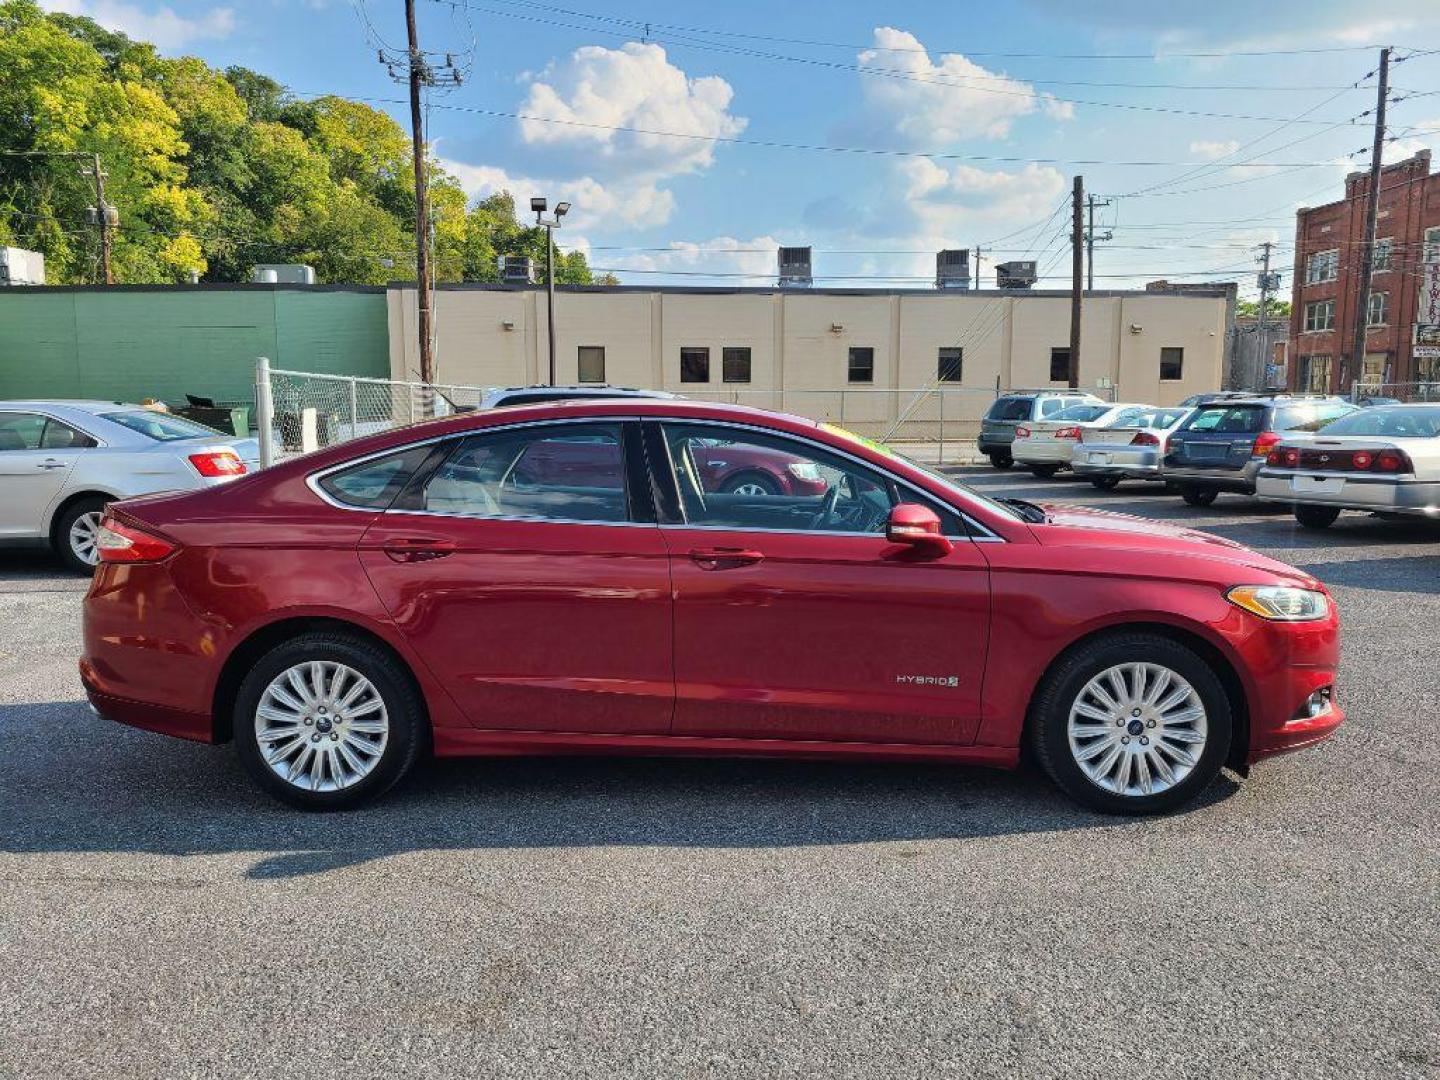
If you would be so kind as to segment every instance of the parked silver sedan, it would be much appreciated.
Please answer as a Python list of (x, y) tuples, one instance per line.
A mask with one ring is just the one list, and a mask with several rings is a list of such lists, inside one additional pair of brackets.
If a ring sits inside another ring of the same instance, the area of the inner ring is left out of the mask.
[(126, 403), (95, 401), (0, 401), (0, 544), (49, 544), (60, 558), (78, 572), (89, 573), (98, 561), (97, 533), (104, 506), (110, 501), (159, 491), (196, 489), (222, 484), (258, 466), (257, 440), (233, 438), (184, 418)]
[(1112, 490), (1124, 479), (1161, 480), (1160, 468), (1166, 434), (1192, 411), (1189, 407), (1136, 406), (1125, 409), (1101, 425), (1081, 426), (1080, 439), (1072, 448), (1071, 468), (1076, 475), (1087, 479), (1099, 490)]
[(1299, 523), (1308, 528), (1325, 529), (1346, 509), (1440, 520), (1440, 403), (1376, 406), (1348, 414), (1313, 433), (1290, 432), (1270, 450), (1255, 482), (1258, 498), (1291, 505)]

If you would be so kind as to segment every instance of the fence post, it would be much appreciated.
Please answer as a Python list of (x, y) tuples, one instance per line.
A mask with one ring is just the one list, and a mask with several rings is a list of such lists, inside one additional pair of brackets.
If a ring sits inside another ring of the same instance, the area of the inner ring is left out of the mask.
[(358, 438), (358, 413), (357, 390), (357, 380), (353, 377), (349, 377), (350, 416), (350, 439)]
[(255, 392), (260, 461), (261, 468), (269, 468), (274, 462), (274, 408), (270, 374), (270, 362), (267, 357), (259, 356), (256, 363)]

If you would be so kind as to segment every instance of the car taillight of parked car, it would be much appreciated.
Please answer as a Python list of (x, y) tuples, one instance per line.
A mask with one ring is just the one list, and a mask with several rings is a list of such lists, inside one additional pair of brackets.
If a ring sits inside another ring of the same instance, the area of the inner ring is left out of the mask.
[(1081, 438), (1081, 429), (1077, 426), (1072, 426), (1059, 429), (1052, 435), (1056, 439), (1073, 439), (1077, 440)]
[(96, 533), (96, 544), (99, 560), (103, 563), (141, 563), (158, 561), (165, 558), (176, 550), (176, 545), (167, 540), (134, 527), (123, 524), (106, 515)]
[(1018, 438), (1029, 438), (1032, 432), (1027, 426), (1016, 426), (1015, 435)]
[(1131, 445), (1140, 446), (1160, 446), (1160, 441), (1159, 437), (1152, 433), (1142, 431), (1135, 434), (1131, 441)]
[(1267, 431), (1259, 434), (1254, 442), (1251, 453), (1251, 457), (1268, 458), (1270, 452), (1281, 440), (1282, 436), (1278, 432)]
[(247, 470), (245, 464), (234, 452), (227, 451), (190, 454), (188, 459), (201, 476), (209, 478), (243, 475)]
[(1277, 446), (1270, 450), (1266, 457), (1267, 464), (1273, 466), (1294, 467), (1299, 464), (1299, 453), (1298, 449)]
[(1268, 466), (1291, 468), (1311, 468), (1323, 471), (1364, 471), (1394, 473), (1413, 473), (1413, 463), (1403, 451), (1390, 449), (1343, 451), (1335, 450), (1315, 450), (1278, 446), (1268, 453), (1266, 460)]

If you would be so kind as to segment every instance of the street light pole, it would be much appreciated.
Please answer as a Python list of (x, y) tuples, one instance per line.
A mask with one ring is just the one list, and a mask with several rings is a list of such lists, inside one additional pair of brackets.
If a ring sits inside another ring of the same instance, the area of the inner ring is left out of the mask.
[(536, 214), (537, 224), (545, 229), (547, 245), (546, 260), (547, 294), (547, 331), (549, 371), (548, 385), (553, 386), (557, 384), (555, 310), (554, 230), (560, 227), (560, 221), (570, 208), (569, 202), (557, 203), (553, 217), (547, 218), (545, 214), (549, 203), (545, 197), (531, 197), (531, 208)]

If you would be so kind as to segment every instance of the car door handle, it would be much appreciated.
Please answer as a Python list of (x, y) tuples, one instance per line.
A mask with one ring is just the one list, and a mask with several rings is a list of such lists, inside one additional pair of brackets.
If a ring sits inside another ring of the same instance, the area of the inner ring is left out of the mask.
[(47, 469), (65, 468), (67, 463), (53, 459), (48, 459), (45, 461), (36, 464), (36, 468)]
[(689, 556), (696, 565), (705, 570), (714, 570), (729, 569), (757, 564), (764, 559), (764, 553), (751, 549), (724, 547), (717, 548), (694, 549), (689, 552)]
[(387, 556), (397, 563), (408, 563), (426, 561), (446, 557), (458, 548), (454, 541), (431, 538), (396, 538), (385, 542), (382, 547)]

